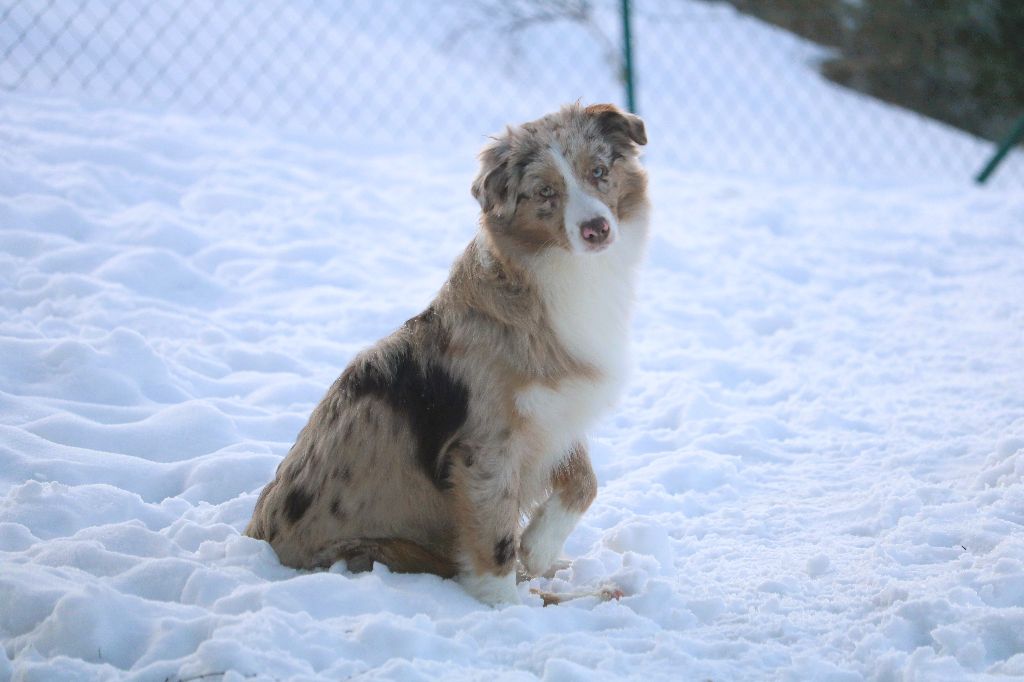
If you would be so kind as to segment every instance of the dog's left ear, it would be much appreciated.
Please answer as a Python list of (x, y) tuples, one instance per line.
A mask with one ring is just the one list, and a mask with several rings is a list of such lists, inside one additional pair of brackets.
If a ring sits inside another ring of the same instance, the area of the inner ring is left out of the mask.
[(623, 134), (633, 142), (639, 145), (646, 145), (647, 137), (644, 122), (639, 116), (626, 112), (611, 104), (598, 104), (586, 107), (583, 112), (595, 117), (602, 134), (609, 136), (619, 134)]
[(511, 146), (510, 141), (510, 131), (506, 131), (505, 135), (495, 139), (482, 150), (479, 156), (481, 167), (478, 175), (471, 187), (472, 194), (480, 204), (482, 211), (486, 214), (494, 213), (496, 217), (502, 218), (502, 208), (507, 202), (509, 192), (510, 176), (508, 164)]

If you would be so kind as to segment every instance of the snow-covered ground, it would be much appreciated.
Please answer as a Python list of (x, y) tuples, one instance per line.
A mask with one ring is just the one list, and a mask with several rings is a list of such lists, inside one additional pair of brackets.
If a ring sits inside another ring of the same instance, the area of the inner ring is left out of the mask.
[[(475, 227), (476, 205), (467, 192), (475, 168), (468, 152), (339, 145), (210, 120), (6, 93), (0, 101), (0, 680), (391, 679), (653, 679), (913, 680), (1024, 677), (1024, 195), (1018, 191), (909, 181), (885, 187), (874, 176), (849, 184), (714, 175), (659, 159), (657, 140), (687, 133), (652, 115), (650, 167), (655, 214), (634, 324), (634, 373), (621, 406), (596, 428), (591, 445), (601, 486), (597, 500), (566, 545), (574, 564), (555, 578), (520, 585), (524, 605), (494, 611), (470, 599), (456, 584), (429, 576), (296, 571), (282, 567), (267, 544), (240, 536), (258, 495), (319, 397), (353, 354), (423, 308)], [(608, 583), (624, 589), (622, 601), (581, 600), (544, 609), (529, 588), (572, 591)], [(826, 103), (891, 127), (912, 127), (906, 114), (847, 95)]]

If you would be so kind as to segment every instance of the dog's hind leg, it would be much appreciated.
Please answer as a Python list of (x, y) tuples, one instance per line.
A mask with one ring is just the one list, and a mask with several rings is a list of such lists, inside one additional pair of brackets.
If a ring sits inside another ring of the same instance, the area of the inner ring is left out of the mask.
[(528, 573), (535, 576), (544, 575), (555, 562), (567, 538), (596, 495), (597, 481), (584, 443), (578, 441), (570, 450), (567, 456), (551, 475), (552, 495), (538, 507), (522, 536), (520, 558)]
[(455, 562), (414, 542), (398, 538), (360, 538), (338, 541), (318, 553), (317, 565), (329, 565), (339, 560), (345, 560), (349, 570), (353, 572), (362, 572), (372, 570), (374, 562), (384, 564), (391, 571), (397, 573), (429, 573), (445, 578), (454, 578), (460, 570)]

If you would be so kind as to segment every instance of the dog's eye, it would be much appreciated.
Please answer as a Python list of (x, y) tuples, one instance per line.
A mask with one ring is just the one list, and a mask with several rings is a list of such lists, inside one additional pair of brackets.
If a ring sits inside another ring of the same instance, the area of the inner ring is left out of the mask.
[(546, 198), (554, 197), (555, 192), (554, 188), (549, 185), (544, 185), (539, 191), (539, 195)]
[(607, 174), (607, 168), (602, 165), (598, 165), (593, 168), (591, 174), (594, 179), (603, 179)]

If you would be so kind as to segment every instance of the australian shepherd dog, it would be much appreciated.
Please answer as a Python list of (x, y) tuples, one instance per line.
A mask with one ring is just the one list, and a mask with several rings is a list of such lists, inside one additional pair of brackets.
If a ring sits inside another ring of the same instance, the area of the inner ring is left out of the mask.
[(326, 393), (258, 501), (246, 534), (269, 542), (284, 565), (313, 569), (344, 559), (350, 571), (368, 570), (377, 561), (398, 572), (428, 572), (458, 580), (471, 595), (486, 604), (518, 603), (517, 568), (529, 575), (544, 575), (557, 560), (567, 537), (596, 495), (597, 483), (588, 455), (586, 431), (614, 402), (626, 379), (629, 322), (637, 268), (642, 259), (648, 226), (647, 176), (637, 157), (647, 138), (642, 120), (609, 104), (589, 106), (570, 105), (535, 121), (508, 128), (482, 149), (479, 174), (470, 189), (482, 208), (479, 231), (452, 266), (449, 277), (432, 303), (390, 335), (356, 356)]

